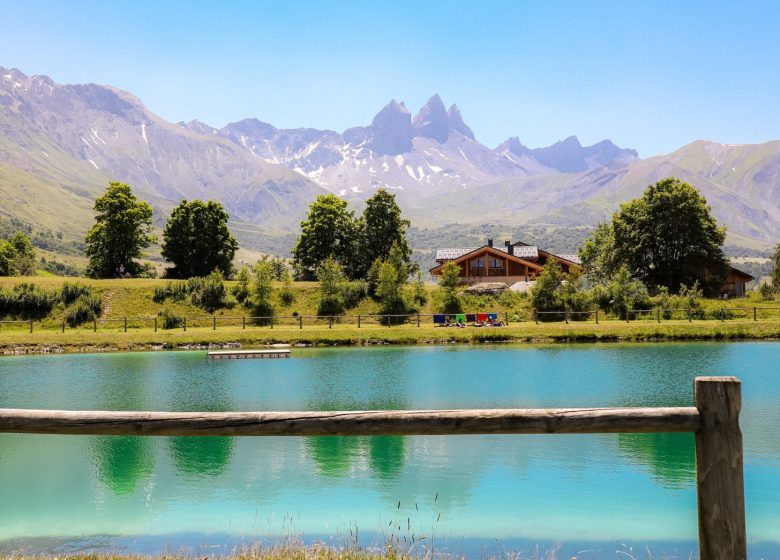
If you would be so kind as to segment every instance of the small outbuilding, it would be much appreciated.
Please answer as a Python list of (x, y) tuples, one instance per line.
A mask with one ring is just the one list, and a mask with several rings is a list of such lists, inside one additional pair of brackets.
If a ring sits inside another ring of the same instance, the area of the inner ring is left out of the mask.
[(730, 266), (723, 286), (721, 290), (721, 297), (725, 298), (744, 297), (746, 293), (746, 284), (754, 279), (753, 276), (734, 267)]

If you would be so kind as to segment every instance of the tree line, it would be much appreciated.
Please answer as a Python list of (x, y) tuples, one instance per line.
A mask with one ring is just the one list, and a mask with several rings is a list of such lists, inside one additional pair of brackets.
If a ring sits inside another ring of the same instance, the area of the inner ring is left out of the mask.
[(652, 296), (666, 309), (677, 305), (697, 311), (699, 297), (719, 297), (730, 266), (723, 252), (726, 228), (718, 225), (705, 199), (694, 186), (675, 178), (667, 178), (647, 187), (641, 197), (622, 204), (609, 221), (601, 222), (579, 250), (582, 267), (564, 273), (556, 262), (545, 267), (530, 294), (533, 307), (539, 311), (582, 311), (598, 307), (625, 319), (630, 309), (647, 308)]
[[(379, 188), (366, 202), (360, 215), (349, 209), (346, 201), (332, 194), (318, 196), (310, 206), (293, 249), (290, 268), (284, 259), (265, 259), (250, 269), (235, 270), (232, 263), (239, 245), (228, 228), (229, 215), (216, 201), (182, 200), (169, 215), (162, 235), (161, 254), (171, 265), (164, 274), (171, 279), (206, 278), (215, 273), (222, 278), (238, 278), (240, 287), (234, 295), (237, 302), (252, 300), (256, 310), (271, 315), (275, 281), (282, 282), (281, 294), (290, 299), (292, 280), (319, 282), (321, 291), (320, 315), (333, 315), (355, 306), (362, 298), (371, 297), (380, 303), (381, 313), (407, 313), (426, 302), (426, 292), (419, 270), (411, 261), (407, 232), (411, 222), (404, 218), (393, 194)], [(538, 310), (578, 310), (595, 304), (620, 314), (647, 301), (647, 297), (669, 297), (718, 296), (730, 266), (722, 250), (727, 231), (716, 222), (706, 201), (694, 186), (672, 177), (648, 186), (640, 197), (621, 205), (609, 220), (600, 224), (579, 250), (582, 267), (565, 274), (554, 265), (546, 267), (529, 296)], [(149, 275), (152, 268), (139, 262), (147, 248), (157, 241), (153, 233), (153, 210), (150, 204), (137, 198), (129, 185), (113, 182), (95, 202), (95, 223), (85, 237), (89, 275), (98, 278)], [(21, 232), (0, 243), (0, 274), (34, 274), (36, 261), (29, 238)], [(442, 311), (458, 313), (460, 277), (456, 264), (447, 265), (439, 279)], [(773, 285), (760, 288), (768, 294), (780, 285), (780, 249), (774, 255)], [(192, 294), (204, 292), (193, 287)]]

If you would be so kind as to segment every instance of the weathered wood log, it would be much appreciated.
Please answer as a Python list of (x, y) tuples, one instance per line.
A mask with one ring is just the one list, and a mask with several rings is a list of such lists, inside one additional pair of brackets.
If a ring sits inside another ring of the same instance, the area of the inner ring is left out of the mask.
[(292, 412), (151, 412), (129, 411), (77, 411), (0, 409), (0, 432), (62, 434), (191, 436), (223, 436), (246, 435), (260, 436), (323, 435), (444, 435), (477, 434), (628, 433), (672, 432), (695, 432), (699, 427), (699, 412), (693, 407), (672, 408), (510, 409), (475, 410)]
[(700, 415), (701, 423), (696, 435), (696, 465), (700, 560), (744, 560), (746, 556), (746, 536), (745, 521), (742, 435), (739, 425), (739, 415), (741, 407), (741, 383), (736, 377), (710, 377), (695, 379), (695, 403)]

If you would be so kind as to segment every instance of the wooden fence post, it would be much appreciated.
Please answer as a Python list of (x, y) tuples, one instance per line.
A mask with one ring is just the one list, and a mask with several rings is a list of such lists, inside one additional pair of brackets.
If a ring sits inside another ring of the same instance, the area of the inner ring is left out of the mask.
[(660, 308), (657, 308), (657, 322), (660, 323), (661, 321), (661, 312)]
[(154, 332), (157, 332), (158, 328), (157, 319), (157, 317), (154, 317)]
[(32, 333), (33, 331), (33, 321), (31, 318), (29, 321), (29, 332)]
[(96, 332), (97, 328), (97, 323), (96, 319), (93, 319), (93, 332)]
[(61, 325), (61, 332), (64, 333), (65, 331), (65, 321), (63, 321)]
[(741, 406), (741, 383), (736, 377), (698, 377), (694, 385), (694, 400), (700, 416), (700, 426), (695, 436), (697, 493), (699, 534), (699, 560), (744, 560), (746, 556), (746, 537), (745, 520), (742, 435), (739, 425), (739, 417)]
[(329, 329), (332, 329), (333, 320), (333, 316), (331, 315), (328, 316), (329, 320)]
[(599, 324), (599, 308), (596, 308), (595, 313), (595, 320), (596, 324)]
[(242, 316), (242, 330), (245, 330), (246, 326), (246, 317), (244, 316)]
[(567, 308), (564, 312), (565, 323), (568, 324), (569, 324), (569, 311)]
[(274, 326), (274, 316), (271, 316), (270, 325), (271, 330), (273, 330)]
[(417, 327), (419, 328), (421, 325), (420, 315), (418, 312), (417, 317)]
[(216, 330), (216, 316), (213, 316), (213, 330)]
[(539, 324), (538, 313), (536, 309), (533, 309), (533, 313), (535, 321), (535, 322), (537, 325)]
[(360, 313), (357, 317), (357, 328), (361, 328), (361, 316)]
[(124, 320), (124, 331), (126, 334), (127, 330), (127, 318), (125, 315)]
[(299, 329), (303, 330), (303, 317), (301, 314), (299, 317)]
[(186, 315), (183, 319), (183, 329), (185, 333), (187, 330), (187, 320)]
[(754, 321), (757, 321), (757, 309), (755, 305), (753, 308), (753, 315)]

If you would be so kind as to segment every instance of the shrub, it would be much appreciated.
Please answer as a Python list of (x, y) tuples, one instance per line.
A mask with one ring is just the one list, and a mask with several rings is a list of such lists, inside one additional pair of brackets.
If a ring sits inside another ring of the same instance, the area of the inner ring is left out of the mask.
[(102, 302), (99, 296), (88, 294), (81, 294), (65, 311), (65, 321), (69, 326), (74, 327), (88, 321), (91, 321), (98, 318), (102, 312)]
[(160, 312), (158, 315), (161, 320), (163, 329), (170, 329), (179, 328), (183, 326), (184, 322), (184, 317), (169, 308), (165, 307)]
[(320, 285), (320, 300), (318, 306), (318, 315), (339, 315), (343, 313), (345, 309), (343, 299), (343, 286), (346, 280), (342, 268), (336, 261), (329, 257), (323, 261), (317, 271), (317, 275)]
[(340, 299), (331, 297), (329, 298), (323, 297), (325, 298), (320, 299), (318, 306), (317, 315), (322, 316), (341, 315), (345, 310), (343, 303)]
[(700, 300), (703, 296), (703, 292), (699, 286), (698, 281), (695, 281), (691, 287), (685, 285), (681, 285), (678, 298), (681, 302), (683, 307), (690, 312), (691, 319), (705, 319), (705, 313), (701, 306)]
[(458, 288), (460, 284), (460, 266), (449, 260), (444, 266), (438, 281), (439, 288), (442, 292), (442, 307), (440, 310), (445, 313), (460, 313), (462, 308), (458, 293)]
[(234, 300), (228, 297), (228, 291), (224, 285), (222, 276), (218, 271), (214, 271), (206, 277), (194, 277), (189, 279), (187, 285), (189, 290), (191, 302), (195, 305), (204, 309), (210, 313), (212, 313), (218, 309), (229, 307)]
[(287, 307), (291, 305), (295, 302), (295, 295), (292, 289), (289, 278), (282, 287), (279, 292), (279, 298), (283, 306)]
[(174, 301), (184, 301), (187, 297), (189, 293), (189, 287), (187, 283), (183, 282), (168, 282), (163, 286), (155, 286), (154, 290), (153, 301), (156, 303), (163, 303), (165, 300), (170, 299)]
[(21, 283), (10, 290), (6, 289), (0, 289), (0, 317), (8, 316), (26, 319), (38, 319), (47, 316), (60, 300), (60, 294), (56, 291), (43, 289), (32, 283)]
[[(254, 266), (254, 280), (253, 284), (254, 300), (254, 314), (259, 317), (273, 317), (275, 313), (273, 307), (272, 300), (274, 293), (273, 283), (275, 271), (273, 262), (269, 260), (261, 260)], [(257, 321), (262, 324), (268, 324), (272, 319), (262, 319)]]
[(74, 283), (66, 282), (62, 285), (60, 296), (62, 301), (65, 305), (69, 305), (73, 303), (81, 296), (88, 296), (92, 295), (92, 290), (89, 286), (79, 283)]
[(250, 276), (248, 267), (243, 267), (238, 273), (236, 277), (237, 283), (232, 289), (232, 293), (238, 303), (242, 304), (247, 300), (250, 295), (250, 290), (249, 286), (250, 282)]
[(420, 306), (424, 306), (428, 300), (427, 291), (420, 272), (418, 272), (415, 281), (413, 285), (413, 292), (412, 299), (415, 304)]
[(762, 301), (773, 301), (775, 296), (775, 291), (774, 286), (764, 281), (758, 288), (758, 292)]
[[(531, 301), (533, 309), (538, 312), (565, 312), (565, 304), (560, 292), (564, 284), (564, 275), (560, 265), (556, 262), (551, 262), (544, 267), (535, 284), (530, 292)], [(542, 315), (539, 320), (557, 320), (561, 317), (557, 315)]]
[(350, 282), (345, 282), (342, 287), (342, 295), (344, 306), (346, 309), (351, 309), (359, 305), (360, 302), (369, 295), (369, 284), (365, 281), (354, 281)]
[(610, 296), (609, 310), (618, 316), (625, 319), (629, 309), (646, 309), (649, 305), (649, 297), (647, 289), (643, 283), (636, 279), (632, 278), (627, 268), (624, 266), (619, 269), (617, 273), (607, 286)]

